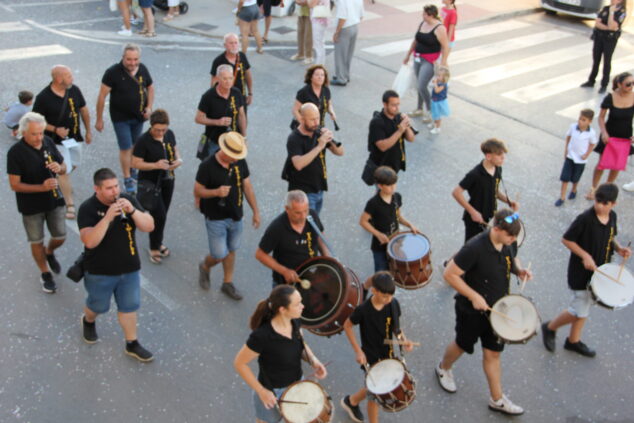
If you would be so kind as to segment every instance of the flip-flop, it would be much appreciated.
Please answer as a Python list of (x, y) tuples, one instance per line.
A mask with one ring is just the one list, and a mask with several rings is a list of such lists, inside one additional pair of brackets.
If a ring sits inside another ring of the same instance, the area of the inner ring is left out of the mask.
[(161, 255), (160, 253), (156, 254), (153, 254), (151, 250), (148, 250), (150, 263), (151, 262), (155, 264), (161, 264), (162, 262)]
[(165, 246), (164, 245), (160, 247), (159, 252), (161, 257), (169, 257), (171, 253), (169, 249)]
[(76, 218), (76, 213), (75, 208), (73, 204), (71, 204), (66, 206), (66, 211), (65, 218), (69, 220), (75, 220)]

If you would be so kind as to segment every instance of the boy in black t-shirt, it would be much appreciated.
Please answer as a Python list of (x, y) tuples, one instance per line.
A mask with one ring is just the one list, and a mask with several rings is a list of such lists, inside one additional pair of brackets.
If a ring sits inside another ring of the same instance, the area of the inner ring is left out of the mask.
[(374, 260), (374, 271), (388, 270), (388, 262), (386, 250), (390, 236), (398, 231), (400, 223), (410, 228), (415, 234), (419, 230), (401, 215), (400, 210), (402, 203), (402, 197), (396, 190), (396, 185), (398, 178), (397, 173), (391, 168), (387, 166), (380, 166), (373, 174), (379, 190), (366, 204), (364, 211), (360, 218), (359, 225), (374, 236), (372, 238), (371, 248)]
[[(463, 216), (465, 227), (465, 242), (486, 229), (487, 222), (492, 218), (497, 209), (497, 203), (498, 199), (510, 205), (514, 211), (519, 211), (519, 203), (510, 201), (508, 197), (500, 191), (500, 184), (502, 180), (502, 165), (508, 150), (502, 141), (495, 139), (489, 139), (481, 144), (481, 150), (485, 157), (483, 161), (468, 172), (452, 192), (452, 196), (465, 210)], [(470, 197), (468, 202), (464, 196), (464, 191), (468, 191)]]
[[(371, 288), (372, 296), (354, 310), (352, 314), (344, 323), (344, 330), (355, 353), (357, 362), (365, 369), (381, 360), (393, 357), (393, 345), (383, 343), (386, 338), (391, 340), (394, 334), (403, 343), (405, 351), (410, 352), (413, 348), (413, 344), (406, 339), (399, 326), (399, 320), (401, 313), (399, 302), (393, 297), (396, 287), (393, 277), (389, 272), (381, 271), (368, 278), (364, 284), (365, 288)], [(364, 387), (354, 394), (345, 396), (341, 401), (341, 405), (347, 412), (352, 420), (356, 422), (363, 422), (363, 415), (359, 408), (359, 403), (368, 396), (368, 390)], [(367, 407), (368, 417), (371, 423), (378, 423), (379, 404), (370, 396)], [(354, 334), (353, 325), (360, 325), (361, 347), (359, 345)]]
[(564, 348), (588, 357), (594, 357), (597, 353), (581, 341), (581, 334), (588, 316), (592, 298), (587, 288), (594, 272), (600, 265), (610, 262), (614, 250), (625, 259), (631, 255), (631, 249), (627, 247), (621, 247), (615, 238), (617, 234), (617, 215), (613, 210), (618, 194), (618, 187), (610, 182), (599, 186), (595, 193), (595, 205), (578, 216), (570, 226), (563, 237), (562, 242), (571, 252), (568, 267), (568, 285), (572, 292), (572, 301), (568, 309), (563, 311), (554, 319), (542, 325), (543, 342), (548, 351), (554, 352), (556, 330), (563, 325), (571, 324), (570, 333), (564, 344)]

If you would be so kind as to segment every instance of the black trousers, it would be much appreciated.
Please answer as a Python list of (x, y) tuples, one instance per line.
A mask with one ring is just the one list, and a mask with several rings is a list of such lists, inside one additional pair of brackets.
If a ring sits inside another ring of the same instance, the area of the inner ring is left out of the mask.
[(594, 41), (592, 53), (593, 61), (592, 69), (588, 78), (588, 81), (594, 83), (598, 74), (599, 67), (601, 60), (602, 55), (603, 57), (603, 76), (601, 82), (601, 86), (608, 86), (610, 81), (611, 63), (612, 58), (618, 39), (617, 37), (607, 37), (596, 33)]
[(161, 245), (162, 245), (167, 215), (168, 210), (170, 206), (174, 189), (174, 179), (162, 180), (162, 188), (160, 197), (156, 207), (150, 213), (154, 219), (154, 230), (149, 235), (150, 245), (150, 249), (155, 250), (159, 250)]
[(486, 230), (486, 225), (481, 224), (473, 222), (471, 219), (467, 219), (469, 220), (464, 220), (465, 230), (465, 243), (470, 239), (473, 237)]

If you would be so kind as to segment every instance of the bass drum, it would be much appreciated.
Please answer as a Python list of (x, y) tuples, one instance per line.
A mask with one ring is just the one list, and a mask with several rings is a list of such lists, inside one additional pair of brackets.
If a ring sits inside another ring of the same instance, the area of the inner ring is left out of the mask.
[(296, 270), (300, 278), (310, 282), (310, 287), (304, 288), (301, 283), (296, 283), (295, 287), (301, 295), (304, 308), (301, 318), (302, 326), (318, 336), (329, 336), (339, 333), (343, 330), (343, 324), (357, 306), (361, 304), (363, 300), (362, 285), (354, 272), (331, 257), (314, 257), (301, 264)]

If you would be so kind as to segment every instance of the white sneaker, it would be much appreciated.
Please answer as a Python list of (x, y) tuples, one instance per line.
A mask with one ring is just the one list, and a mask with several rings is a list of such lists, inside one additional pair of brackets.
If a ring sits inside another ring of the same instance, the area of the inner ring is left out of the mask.
[(407, 114), (411, 117), (420, 116), (424, 115), (423, 114), (423, 110), (421, 109), (416, 109), (412, 111)]
[(434, 135), (436, 135), (440, 133), (441, 131), (442, 130), (438, 127), (434, 127), (434, 128), (430, 130), (430, 133)]
[(303, 64), (308, 65), (312, 64), (313, 62), (313, 58), (311, 57), (309, 57), (304, 59)]
[(632, 181), (622, 186), (623, 190), (630, 192), (634, 192), (634, 181)]
[(123, 29), (119, 31), (118, 30), (117, 34), (123, 36), (132, 36), (132, 32), (131, 29)]
[(498, 401), (494, 401), (491, 397), (489, 403), (489, 408), (494, 411), (498, 411), (510, 415), (520, 415), (524, 413), (524, 409), (510, 401), (504, 394)]
[(435, 128), (435, 124), (432, 122), (428, 124), (427, 123), (427, 128), (431, 130), (431, 129)]
[(439, 364), (435, 369), (436, 376), (440, 385), (446, 392), (451, 393), (455, 393), (457, 390), (452, 371), (451, 370), (445, 370), (441, 368)]

